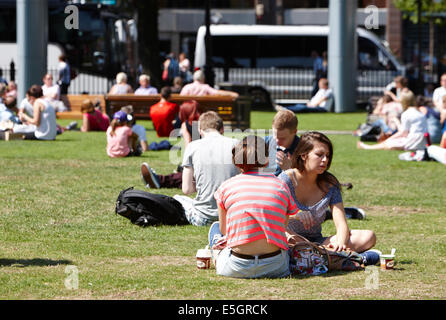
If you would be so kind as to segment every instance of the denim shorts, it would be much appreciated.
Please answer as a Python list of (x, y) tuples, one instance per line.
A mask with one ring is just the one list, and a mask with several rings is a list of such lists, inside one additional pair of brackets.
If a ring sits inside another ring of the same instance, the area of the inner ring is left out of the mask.
[(214, 221), (219, 220), (217, 216), (215, 220), (212, 220), (203, 216), (203, 215), (198, 213), (195, 209), (193, 203), (194, 205), (193, 199), (189, 197), (181, 195), (175, 195), (173, 198), (179, 202), (180, 202), (184, 209), (184, 212), (187, 219), (190, 224), (197, 226), (206, 226), (211, 225)]
[(257, 257), (254, 259), (245, 259), (237, 257), (231, 254), (231, 248), (227, 247), (219, 253), (217, 258), (216, 267), (217, 274), (223, 276), (239, 278), (280, 278), (290, 276), (289, 263), (289, 255), (287, 250), (281, 250), (281, 253), (275, 256), (267, 258), (259, 259)]

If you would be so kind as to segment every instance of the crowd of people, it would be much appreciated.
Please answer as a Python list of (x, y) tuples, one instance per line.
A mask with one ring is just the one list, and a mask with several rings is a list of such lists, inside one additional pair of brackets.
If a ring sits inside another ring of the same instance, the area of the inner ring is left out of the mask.
[[(69, 110), (67, 95), (70, 82), (70, 68), (63, 54), (59, 59), (59, 78), (54, 82), (53, 74), (48, 73), (43, 76), (41, 85), (34, 85), (28, 90), (25, 98), (17, 104), (17, 87), (14, 81), (8, 82), (0, 76), (0, 134), (4, 135), (4, 130), (10, 130), (15, 133), (23, 134), (25, 139), (55, 140), (56, 136), (66, 130), (77, 129), (77, 122), (73, 122), (65, 128), (60, 127), (56, 122), (56, 113)], [(186, 145), (194, 139), (192, 132), (192, 123), (198, 119), (199, 114), (199, 105), (194, 99), (178, 105), (169, 101), (172, 93), (183, 95), (229, 95), (235, 97), (239, 96), (236, 92), (214, 89), (205, 83), (204, 73), (200, 70), (196, 70), (193, 76), (190, 70), (190, 63), (185, 54), (181, 52), (178, 63), (174, 54), (169, 54), (164, 64), (167, 75), (166, 84), (160, 91), (160, 101), (152, 106), (148, 106), (151, 118), (156, 132), (159, 137), (169, 137), (171, 130), (178, 129)], [(132, 106), (127, 106), (120, 110), (128, 115), (130, 120), (124, 121), (122, 114), (114, 115), (111, 120), (103, 111), (99, 102), (86, 99), (81, 105), (82, 123), (79, 130), (83, 132), (94, 131), (102, 131), (107, 132), (108, 142), (113, 146), (107, 145), (107, 154), (111, 157), (117, 157), (131, 155), (137, 155), (149, 150), (145, 128), (135, 123)], [(108, 95), (123, 94), (148, 95), (159, 95), (158, 89), (150, 84), (150, 75), (144, 74), (139, 75), (139, 86), (135, 91), (128, 82), (127, 75), (123, 72), (116, 74), (116, 82), (109, 90)], [(115, 129), (124, 125), (136, 132), (137, 137), (135, 147), (142, 152), (138, 152), (131, 147), (135, 144), (130, 135), (128, 139), (118, 138), (123, 130)], [(49, 134), (40, 134), (42, 124)], [(114, 148), (119, 148), (119, 152), (113, 152)], [(37, 131), (37, 135), (32, 134)]]
[[(376, 264), (379, 254), (370, 249), (377, 243), (375, 233), (370, 230), (349, 230), (347, 222), (341, 192), (341, 183), (328, 171), (333, 157), (333, 148), (329, 139), (320, 132), (308, 132), (299, 137), (297, 133), (298, 118), (291, 110), (277, 111), (272, 123), (273, 135), (264, 138), (257, 136), (247, 136), (240, 141), (224, 136), (223, 122), (216, 112), (209, 111), (200, 115), (198, 121), (200, 139), (190, 142), (185, 149), (180, 171), (169, 175), (157, 175), (147, 162), (141, 165), (141, 175), (146, 188), (180, 188), (185, 195), (166, 196), (165, 202), (178, 201), (185, 219), (194, 226), (210, 226), (210, 247), (224, 239), (225, 245), (217, 257), (216, 266), (217, 273), (225, 276), (247, 278), (270, 277), (282, 277), (290, 275), (287, 239), (296, 234), (337, 251), (350, 249), (363, 253), (365, 264)], [(331, 209), (336, 228), (337, 234), (323, 237), (320, 226), (326, 219), (327, 208)], [(193, 199), (186, 195), (197, 193)]]
[[(362, 138), (357, 143), (358, 149), (371, 150), (399, 150), (407, 151), (399, 156), (400, 160), (416, 161), (434, 159), (446, 165), (446, 74), (442, 74), (439, 87), (432, 92), (431, 103), (428, 103), (430, 97), (416, 96), (408, 86), (408, 80), (402, 76), (395, 77), (394, 81), (387, 86), (372, 111), (368, 116), (366, 130), (358, 129), (355, 134)], [(379, 142), (375, 144), (364, 143), (370, 139), (365, 133), (377, 128), (371, 139)], [(431, 144), (440, 144), (437, 146)]]
[[(215, 111), (200, 113), (198, 103), (192, 100), (179, 105), (170, 101), (172, 91), (185, 95), (226, 95), (237, 97), (235, 92), (215, 89), (206, 84), (203, 71), (197, 69), (191, 77), (191, 81), (179, 90), (173, 86), (164, 86), (160, 91), (160, 101), (150, 107), (150, 115), (158, 137), (168, 137), (174, 129), (179, 129), (184, 140), (184, 156), (176, 174), (158, 176), (146, 161), (141, 166), (141, 176), (147, 188), (179, 188), (183, 194), (164, 198), (179, 203), (180, 212), (189, 223), (196, 226), (210, 226), (210, 247), (217, 242), (225, 244), (217, 257), (216, 270), (219, 275), (242, 278), (283, 277), (290, 275), (288, 238), (298, 234), (313, 242), (327, 247), (337, 252), (351, 250), (361, 253), (365, 265), (378, 263), (379, 254), (372, 249), (376, 243), (376, 234), (371, 230), (351, 230), (348, 225), (341, 191), (343, 186), (329, 170), (334, 156), (331, 140), (321, 132), (311, 131), (298, 136), (298, 120), (295, 112), (310, 108), (320, 108), (331, 96), (326, 78), (322, 77), (318, 80), (318, 90), (311, 104), (277, 111), (272, 122), (272, 135), (264, 138), (253, 135), (244, 137), (241, 141), (224, 136), (223, 121)], [(441, 77), (442, 86), (433, 92), (433, 107), (422, 106), (407, 86), (407, 81), (402, 77), (395, 78), (394, 88), (387, 88), (374, 111), (376, 124), (382, 128), (383, 140), (374, 146), (358, 141), (358, 149), (393, 149), (415, 151), (425, 149), (429, 137), (427, 115), (439, 120), (443, 131), (440, 147), (430, 146), (426, 151), (432, 158), (446, 162), (445, 126), (446, 112), (446, 74)], [(26, 139), (54, 140), (57, 134), (56, 111), (61, 111), (60, 95), (66, 92), (66, 87), (56, 87), (50, 74), (43, 76), (43, 85), (34, 85), (29, 88), (15, 115), (7, 106), (17, 89), (14, 83), (6, 85), (0, 82), (0, 106), (1, 118), (13, 122), (13, 132), (23, 133)], [(109, 119), (93, 101), (85, 100), (82, 105), (83, 122), (80, 131), (104, 131), (106, 136), (106, 153), (110, 158), (137, 156), (148, 150), (145, 128), (136, 124), (132, 106), (125, 106)], [(150, 77), (144, 74), (139, 77), (140, 86), (135, 92), (127, 82), (126, 73), (119, 73), (109, 94), (158, 94), (158, 90), (150, 85)], [(166, 79), (173, 80), (188, 70), (188, 63), (183, 56), (179, 63), (170, 55), (164, 64)], [(323, 235), (321, 225), (327, 218), (327, 208), (330, 212), (337, 232), (332, 235)], [(169, 70), (178, 68), (178, 74)], [(187, 196), (196, 193), (194, 198)]]

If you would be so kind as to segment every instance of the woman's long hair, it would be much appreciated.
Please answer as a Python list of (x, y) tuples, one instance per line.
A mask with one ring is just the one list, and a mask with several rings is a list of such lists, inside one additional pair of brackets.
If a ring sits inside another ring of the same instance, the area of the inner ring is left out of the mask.
[(118, 127), (125, 125), (128, 122), (120, 122), (119, 119), (113, 119), (110, 124), (111, 130), (110, 135), (113, 136), (115, 135), (115, 129)]
[(333, 146), (329, 138), (323, 134), (319, 132), (314, 131), (310, 131), (303, 134), (300, 138), (299, 143), (294, 153), (292, 158), (293, 163), (293, 167), (298, 169), (301, 173), (305, 171), (305, 162), (302, 158), (303, 155), (306, 155), (312, 151), (315, 145), (316, 141), (324, 144), (328, 147), (329, 151), (328, 159), (327, 168), (323, 173), (318, 175), (316, 182), (319, 188), (324, 191), (327, 191), (327, 185), (341, 187), (339, 182), (335, 176), (328, 172), (329, 167), (330, 168), (333, 156)]
[(186, 101), (182, 104), (181, 104), (179, 112), (179, 118), (181, 122), (185, 122), (187, 121), (190, 125), (194, 121), (198, 121), (200, 114), (198, 107), (198, 102), (194, 100), (189, 100), (191, 101)]

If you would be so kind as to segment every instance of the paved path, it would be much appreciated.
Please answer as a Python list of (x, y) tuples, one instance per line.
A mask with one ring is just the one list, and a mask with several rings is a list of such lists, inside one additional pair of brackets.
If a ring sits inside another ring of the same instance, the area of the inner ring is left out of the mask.
[(353, 135), (353, 129), (352, 131), (348, 131), (332, 130), (315, 130), (327, 135)]

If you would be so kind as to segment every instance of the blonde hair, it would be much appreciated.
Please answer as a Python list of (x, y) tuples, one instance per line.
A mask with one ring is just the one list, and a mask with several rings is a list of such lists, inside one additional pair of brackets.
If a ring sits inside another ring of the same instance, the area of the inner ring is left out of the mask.
[(413, 92), (409, 90), (410, 91), (403, 91), (400, 96), (401, 104), (404, 111), (408, 109), (410, 107), (417, 107), (417, 105), (414, 93)]
[(123, 72), (121, 72), (117, 74), (116, 79), (117, 84), (119, 84), (123, 82), (126, 82), (127, 80), (127, 75)]
[(221, 131), (222, 130), (224, 125), (222, 120), (218, 114), (216, 112), (212, 111), (208, 111), (202, 114), (201, 114), (198, 120), (199, 122), (199, 126), (200, 130), (204, 131), (211, 130)]
[(288, 129), (292, 131), (296, 129), (298, 125), (298, 121), (297, 117), (295, 113), (289, 110), (281, 110), (276, 113), (276, 114), (273, 119), (272, 126), (274, 129), (279, 130)]

